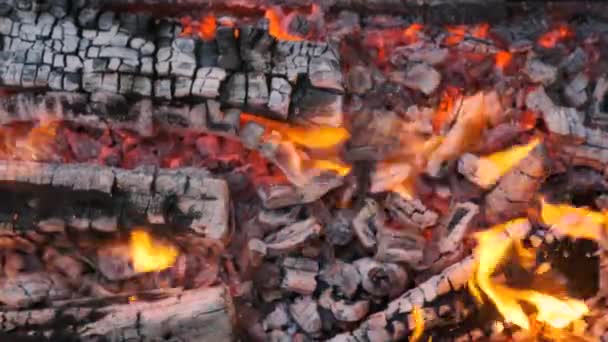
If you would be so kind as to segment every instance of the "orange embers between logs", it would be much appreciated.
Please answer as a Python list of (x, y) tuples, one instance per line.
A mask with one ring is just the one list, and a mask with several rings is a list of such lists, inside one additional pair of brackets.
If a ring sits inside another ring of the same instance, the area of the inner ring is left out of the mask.
[[(474, 283), (469, 284), (470, 288), (475, 289), (471, 294), (479, 296), (478, 287), (494, 304), (505, 320), (527, 330), (533, 327), (532, 321), (543, 323), (555, 329), (563, 329), (582, 317), (588, 312), (588, 308), (583, 301), (564, 296), (558, 297), (545, 293), (541, 290), (516, 288), (507, 285), (505, 281), (494, 275), (501, 265), (508, 261), (517, 262), (523, 268), (531, 271), (535, 264), (535, 252), (524, 248), (519, 239), (513, 237), (513, 231), (526, 231), (530, 224), (525, 218), (519, 218), (493, 227), (476, 235), (478, 245), (475, 251), (478, 262)], [(534, 312), (527, 312), (522, 305), (522, 301), (534, 307)], [(482, 297), (477, 298), (483, 302)]]
[(403, 30), (403, 36), (407, 39), (409, 43), (413, 43), (418, 41), (420, 32), (424, 29), (424, 25), (417, 23), (413, 23), (407, 28)]
[(446, 124), (453, 119), (454, 111), (454, 107), (457, 99), (460, 95), (460, 90), (457, 88), (452, 86), (448, 86), (442, 93), (441, 99), (436, 112), (432, 119), (432, 125), (434, 134), (441, 134)]
[(513, 57), (511, 53), (507, 51), (500, 51), (496, 53), (495, 58), (495, 64), (498, 69), (503, 70), (510, 65), (511, 62)]
[(538, 42), (539, 45), (545, 48), (552, 48), (556, 46), (558, 42), (562, 41), (566, 39), (574, 36), (574, 32), (572, 31), (570, 27), (564, 24), (559, 24), (556, 28), (545, 33), (539, 37)]
[(212, 14), (205, 15), (207, 16), (202, 17), (200, 21), (193, 21), (191, 17), (184, 17), (179, 20), (183, 26), (181, 34), (183, 36), (190, 36), (196, 34), (202, 39), (207, 41), (212, 40), (215, 38), (216, 31), (217, 27), (216, 17)]

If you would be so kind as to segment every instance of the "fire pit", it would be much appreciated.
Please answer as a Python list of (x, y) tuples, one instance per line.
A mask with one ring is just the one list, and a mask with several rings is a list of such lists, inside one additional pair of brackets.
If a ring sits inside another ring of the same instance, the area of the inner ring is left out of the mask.
[(604, 55), (608, 52), (608, 6), (600, 2), (539, 3), (466, 0), (293, 0), (289, 1), (205, 0), (0, 0), (0, 339), (8, 341), (370, 341), (602, 341), (607, 339), (608, 249), (608, 78)]

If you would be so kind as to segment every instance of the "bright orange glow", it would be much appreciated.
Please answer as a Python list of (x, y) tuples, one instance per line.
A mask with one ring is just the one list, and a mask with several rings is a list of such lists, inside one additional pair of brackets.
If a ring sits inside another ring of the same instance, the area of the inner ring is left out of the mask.
[(457, 99), (460, 95), (460, 91), (457, 87), (448, 86), (443, 92), (437, 111), (431, 120), (432, 127), (435, 134), (441, 134), (442, 129), (446, 123), (446, 122), (450, 120), (453, 115), (454, 105)]
[(521, 114), (521, 115), (518, 122), (519, 122), (520, 127), (524, 128), (525, 129), (531, 129), (535, 127), (538, 116), (535, 112), (531, 111), (526, 111)]
[(506, 150), (497, 152), (480, 158), (478, 164), (476, 175), (480, 184), (484, 186), (490, 186), (496, 183), (497, 180), (519, 163), (540, 143), (540, 139), (535, 139), (526, 145), (516, 146), (512, 147)]
[(539, 37), (538, 42), (539, 45), (545, 48), (553, 48), (559, 42), (574, 35), (574, 33), (571, 28), (564, 24), (562, 24), (550, 31), (545, 33)]
[[(285, 142), (284, 147), (289, 147), (292, 151), (290, 160), (286, 161), (288, 165), (283, 165), (284, 171), (291, 173), (293, 177), (303, 176), (303, 171), (308, 170), (324, 170), (333, 171), (342, 176), (344, 176), (351, 171), (351, 166), (342, 162), (336, 152), (333, 148), (343, 143), (350, 137), (350, 133), (346, 129), (341, 127), (319, 126), (312, 127), (292, 126), (284, 123), (247, 113), (241, 113), (241, 125), (250, 122), (256, 122), (266, 128), (265, 135), (267, 139), (277, 139), (277, 134)], [(326, 150), (330, 155), (325, 154), (323, 158), (309, 159), (304, 159), (297, 157), (296, 146), (308, 148), (321, 151)]]
[(451, 34), (448, 35), (444, 41), (444, 44), (451, 46), (455, 45), (461, 42), (464, 38), (466, 31), (466, 26), (461, 25), (458, 25), (454, 26), (449, 26), (445, 29)]
[(349, 132), (344, 127), (319, 126), (311, 127), (291, 126), (287, 124), (246, 113), (241, 113), (241, 120), (243, 123), (250, 122), (256, 122), (266, 127), (267, 130), (275, 131), (282, 135), (285, 139), (290, 141), (297, 145), (315, 149), (324, 149), (333, 147), (346, 141), (350, 136)]
[(129, 303), (131, 303), (137, 301), (137, 296), (133, 295), (129, 296), (128, 299)]
[(403, 34), (406, 39), (411, 43), (418, 41), (418, 35), (424, 28), (425, 27), (421, 24), (417, 23), (412, 23), (408, 28), (404, 29)]
[(165, 242), (157, 241), (153, 240), (149, 233), (143, 230), (136, 230), (131, 233), (129, 245), (133, 265), (133, 269), (137, 272), (147, 272), (160, 271), (173, 265), (178, 255), (178, 251), (176, 247)]
[(480, 24), (475, 26), (472, 30), (471, 35), (476, 38), (481, 39), (485, 39), (488, 37), (490, 26), (488, 23), (482, 23)]
[(499, 51), (495, 56), (495, 64), (498, 69), (503, 70), (508, 66), (509, 66), (511, 62), (513, 57), (511, 53), (507, 51)]
[(506, 233), (513, 225), (529, 224), (526, 219), (516, 219), (476, 234), (478, 245), (475, 252), (479, 262), (475, 278), (478, 286), (492, 302), (507, 322), (510, 322), (524, 329), (529, 330), (531, 326), (530, 319), (522, 307), (521, 302), (526, 302), (532, 305), (536, 310), (535, 320), (559, 329), (567, 327), (571, 323), (583, 317), (589, 310), (583, 301), (570, 298), (558, 298), (535, 290), (511, 288), (494, 278), (493, 274), (506, 257), (509, 252), (513, 250), (518, 251), (514, 248), (515, 242)]
[(597, 241), (605, 236), (608, 221), (606, 215), (590, 209), (582, 207), (575, 207), (565, 204), (551, 204), (542, 200), (541, 215), (542, 219), (545, 224), (550, 225), (552, 230), (561, 235), (566, 235), (575, 238), (585, 238)]
[(415, 342), (419, 341), (422, 336), (424, 332), (424, 327), (425, 323), (423, 310), (417, 306), (414, 306), (414, 307), (411, 314), (414, 322), (414, 328), (410, 337), (409, 341), (411, 342)]
[(202, 20), (200, 24), (199, 31), (199, 36), (204, 40), (212, 40), (215, 38), (216, 30), (216, 20), (215, 16), (211, 15), (206, 15)]
[(303, 40), (303, 37), (291, 34), (285, 29), (285, 23), (283, 22), (285, 18), (280, 10), (281, 9), (268, 8), (265, 13), (265, 17), (269, 22), (269, 34), (279, 40), (287, 40), (298, 41)]

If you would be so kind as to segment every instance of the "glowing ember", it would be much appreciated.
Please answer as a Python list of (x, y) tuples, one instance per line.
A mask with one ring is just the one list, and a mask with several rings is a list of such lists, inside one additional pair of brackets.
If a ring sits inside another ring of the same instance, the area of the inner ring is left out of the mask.
[(212, 40), (215, 38), (216, 30), (216, 20), (215, 16), (211, 15), (206, 15), (202, 20), (200, 24), (199, 31), (199, 36), (204, 40)]
[(550, 31), (545, 33), (539, 37), (538, 42), (539, 45), (545, 48), (553, 48), (559, 42), (574, 35), (574, 32), (567, 25), (563, 24)]
[(512, 55), (510, 52), (506, 51), (499, 51), (495, 56), (495, 64), (498, 69), (503, 70), (510, 65), (510, 64), (512, 60)]
[(529, 319), (520, 302), (526, 302), (532, 305), (536, 310), (535, 320), (549, 325), (554, 328), (564, 328), (587, 313), (588, 309), (583, 301), (567, 298), (562, 299), (533, 290), (511, 288), (494, 279), (492, 275), (504, 260), (508, 252), (514, 249), (515, 242), (508, 236), (507, 231), (522, 225), (529, 225), (526, 219), (516, 219), (477, 234), (478, 246), (475, 252), (479, 261), (475, 279), (479, 287), (494, 304), (505, 320), (529, 331), (531, 325)]
[(457, 87), (448, 86), (443, 92), (437, 111), (433, 117), (431, 121), (432, 126), (434, 134), (441, 134), (443, 129), (447, 122), (453, 120), (454, 110), (454, 105), (457, 99), (460, 95), (460, 91)]
[(137, 272), (147, 272), (160, 271), (173, 265), (178, 255), (178, 251), (175, 246), (159, 241), (155, 241), (149, 234), (149, 233), (143, 230), (136, 230), (131, 233), (130, 243), (129, 243), (133, 266), (133, 269)]
[(179, 36), (191, 36), (195, 32), (197, 32), (198, 36), (202, 39), (206, 41), (213, 40), (215, 37), (217, 25), (216, 19), (214, 15), (209, 14), (202, 18), (200, 22), (196, 21), (193, 21), (191, 17), (187, 16), (180, 19), (180, 22), (182, 26), (182, 30)]
[(404, 29), (403, 34), (406, 39), (411, 43), (418, 41), (418, 36), (420, 32), (424, 29), (424, 25), (417, 23), (412, 23), (408, 28)]
[(520, 146), (515, 146), (503, 151), (497, 152), (479, 159), (479, 162), (476, 176), (478, 177), (480, 184), (488, 186), (493, 185), (502, 176), (510, 170), (528, 155), (532, 149), (540, 143), (540, 139), (534, 139), (528, 144)]
[(542, 200), (541, 215), (542, 219), (545, 224), (550, 225), (552, 230), (558, 234), (565, 235), (575, 238), (584, 238), (598, 240), (605, 236), (607, 219), (605, 214), (582, 207), (575, 207), (565, 204), (551, 204)]
[(458, 26), (449, 26), (446, 28), (449, 33), (449, 34), (444, 41), (444, 44), (451, 46), (455, 45), (461, 42), (464, 38), (466, 31), (466, 27), (461, 25), (456, 25)]
[(280, 9), (268, 8), (265, 13), (265, 17), (269, 22), (269, 26), (268, 30), (270, 35), (280, 40), (287, 40), (298, 41), (303, 40), (303, 37), (291, 34), (287, 31), (286, 26), (284, 22), (285, 17)]
[(490, 26), (488, 23), (482, 23), (480, 24), (475, 26), (472, 30), (471, 35), (476, 38), (481, 39), (485, 39), (488, 37)]
[(418, 306), (414, 306), (414, 307), (412, 311), (412, 316), (414, 323), (414, 328), (410, 337), (409, 341), (412, 342), (416, 342), (420, 340), (424, 331), (424, 316), (423, 312)]

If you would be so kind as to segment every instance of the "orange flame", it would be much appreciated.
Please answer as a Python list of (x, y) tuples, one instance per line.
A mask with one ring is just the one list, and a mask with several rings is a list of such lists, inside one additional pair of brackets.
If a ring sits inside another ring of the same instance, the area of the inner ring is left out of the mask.
[(403, 34), (406, 39), (411, 43), (418, 41), (418, 35), (424, 28), (425, 27), (421, 24), (417, 23), (412, 23), (408, 28), (404, 29)]
[(566, 235), (575, 238), (585, 238), (594, 240), (598, 240), (606, 235), (606, 232), (608, 220), (605, 214), (583, 207), (575, 207), (565, 204), (550, 204), (541, 199), (541, 217), (544, 223), (551, 226), (553, 231), (561, 235)]
[(199, 31), (199, 36), (204, 40), (212, 40), (215, 38), (216, 30), (216, 20), (215, 16), (211, 15), (206, 15), (202, 20), (200, 24)]
[(506, 150), (497, 152), (480, 158), (478, 164), (476, 175), (480, 184), (486, 186), (490, 186), (496, 183), (496, 181), (520, 162), (540, 143), (540, 139), (535, 139), (526, 145), (516, 146), (512, 147)]
[(213, 40), (215, 37), (217, 25), (216, 16), (209, 14), (202, 18), (200, 22), (197, 21), (193, 21), (191, 17), (187, 16), (180, 18), (180, 22), (182, 26), (182, 31), (179, 36), (191, 36), (195, 32), (197, 32), (198, 36), (202, 39), (206, 41)]
[(422, 336), (424, 332), (424, 324), (425, 326), (424, 314), (421, 308), (415, 305), (412, 311), (412, 316), (414, 323), (414, 328), (410, 337), (409, 341), (411, 342), (415, 342), (419, 341)]
[(466, 27), (462, 25), (457, 25), (455, 26), (449, 26), (445, 29), (451, 34), (449, 35), (448, 35), (444, 41), (444, 44), (451, 46), (455, 45), (461, 42), (464, 38), (466, 31)]
[(532, 305), (537, 311), (535, 320), (549, 325), (554, 328), (563, 329), (571, 323), (583, 317), (589, 310), (583, 301), (570, 298), (559, 298), (534, 290), (510, 288), (494, 279), (493, 274), (511, 249), (517, 251), (516, 245), (518, 241), (514, 241), (506, 232), (519, 225), (529, 225), (526, 219), (520, 218), (497, 226), (477, 234), (478, 246), (475, 251), (479, 261), (475, 279), (479, 287), (495, 305), (505, 320), (529, 331), (531, 325), (529, 319), (520, 302), (526, 302)]
[(149, 233), (143, 230), (136, 230), (131, 233), (129, 245), (133, 265), (133, 269), (137, 272), (150, 272), (163, 270), (173, 265), (178, 255), (178, 251), (176, 247), (167, 243), (153, 240)]
[(279, 40), (286, 40), (299, 41), (304, 39), (299, 36), (291, 34), (287, 31), (284, 27), (283, 19), (285, 18), (280, 10), (272, 8), (268, 8), (265, 12), (265, 17), (269, 22), (269, 34)]
[(574, 33), (571, 28), (564, 24), (562, 24), (550, 31), (545, 33), (539, 37), (538, 42), (539, 45), (545, 48), (552, 48), (559, 42), (574, 35)]
[(498, 69), (503, 70), (511, 64), (512, 58), (513, 57), (511, 53), (507, 51), (500, 51), (496, 53), (495, 58), (495, 64)]
[(247, 113), (241, 113), (241, 120), (243, 123), (250, 122), (256, 122), (264, 126), (268, 129), (278, 132), (286, 139), (300, 146), (316, 149), (324, 149), (333, 147), (346, 141), (351, 136), (345, 128), (341, 127), (321, 126), (309, 127), (293, 126)]

